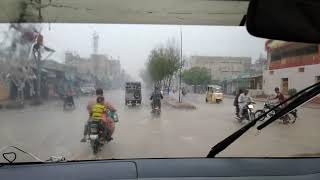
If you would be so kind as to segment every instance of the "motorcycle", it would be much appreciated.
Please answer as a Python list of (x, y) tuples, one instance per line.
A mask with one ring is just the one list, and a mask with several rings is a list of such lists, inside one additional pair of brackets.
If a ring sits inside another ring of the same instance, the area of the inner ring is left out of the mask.
[[(288, 122), (292, 124), (295, 123), (296, 120), (298, 116), (297, 114), (297, 110), (296, 109), (292, 111), (280, 118), (280, 120), (284, 122)], [(261, 115), (275, 107), (276, 105), (273, 104), (269, 101), (268, 101), (264, 103), (264, 106), (262, 110), (258, 110), (256, 111), (254, 116), (257, 118), (257, 117), (261, 116)], [(268, 120), (271, 117), (275, 115), (275, 113), (281, 109), (279, 106), (278, 108), (268, 113), (267, 116), (262, 117), (260, 120), (260, 121), (264, 121), (266, 117)]]
[(246, 119), (246, 120), (250, 121), (254, 120), (255, 116), (254, 110), (254, 106), (255, 102), (250, 102), (246, 104), (244, 108), (242, 113), (242, 117), (241, 118), (237, 118), (239, 122), (241, 122)]
[(105, 135), (105, 131), (107, 131), (108, 130), (104, 128), (103, 124), (99, 121), (93, 121), (89, 123), (89, 138), (90, 144), (92, 148), (94, 154), (97, 154), (102, 146), (103, 146), (106, 139)]
[(75, 109), (75, 105), (73, 101), (73, 97), (71, 96), (65, 96), (64, 99), (63, 109), (66, 110), (72, 109), (71, 110)]
[(152, 113), (158, 115), (160, 115), (161, 111), (160, 104), (161, 103), (159, 99), (159, 101), (153, 100), (151, 104), (152, 108)]
[[(94, 154), (97, 154), (102, 146), (103, 146), (105, 142), (109, 139), (106, 134), (108, 134), (108, 129), (103, 125), (101, 121), (92, 121), (89, 123), (89, 127), (88, 131), (90, 144), (92, 148)], [(119, 118), (117, 113), (116, 112), (108, 111), (108, 115), (115, 123), (119, 122)]]
[(160, 93), (155, 93), (150, 97), (152, 110), (151, 113), (155, 114), (156, 115), (160, 115), (161, 109), (161, 99), (163, 99), (163, 97), (162, 92), (158, 92)]

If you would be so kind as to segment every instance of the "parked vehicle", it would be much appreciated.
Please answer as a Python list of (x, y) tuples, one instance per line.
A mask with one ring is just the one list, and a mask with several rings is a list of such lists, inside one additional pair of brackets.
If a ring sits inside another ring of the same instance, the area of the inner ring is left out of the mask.
[(223, 101), (223, 95), (222, 91), (221, 86), (215, 85), (208, 85), (206, 89), (206, 99), (205, 99), (207, 103), (219, 103)]
[[(296, 109), (292, 111), (284, 116), (279, 119), (284, 122), (295, 123), (295, 122), (297, 118), (297, 111)], [(258, 109), (255, 113), (255, 116), (256, 118), (275, 107), (276, 105), (272, 103), (269, 101), (268, 101), (264, 103), (264, 105), (263, 109), (259, 110)], [(267, 117), (267, 119), (271, 117), (278, 111), (282, 108), (278, 107), (275, 111), (272, 111), (265, 116), (260, 119), (260, 121), (264, 121)]]
[(125, 105), (131, 105), (133, 106), (137, 105), (141, 105), (142, 100), (141, 91), (141, 83), (139, 82), (126, 82), (125, 87)]
[(80, 87), (80, 91), (82, 95), (94, 95), (95, 93), (95, 88), (93, 84), (87, 84), (85, 85), (84, 85)]

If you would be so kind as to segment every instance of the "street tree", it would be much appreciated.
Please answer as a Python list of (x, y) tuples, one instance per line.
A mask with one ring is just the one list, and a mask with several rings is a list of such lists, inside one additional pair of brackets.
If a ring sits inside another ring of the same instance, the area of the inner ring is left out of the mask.
[(152, 81), (156, 83), (161, 84), (164, 86), (170, 86), (172, 78), (179, 69), (180, 67), (180, 58), (179, 49), (176, 44), (174, 40), (168, 40), (165, 46), (154, 48), (150, 53), (147, 64), (146, 65), (146, 74), (150, 75)]
[(182, 74), (182, 79), (186, 84), (191, 85), (205, 85), (211, 82), (211, 78), (209, 73), (208, 70), (209, 69), (198, 67), (194, 67), (188, 70), (185, 70)]

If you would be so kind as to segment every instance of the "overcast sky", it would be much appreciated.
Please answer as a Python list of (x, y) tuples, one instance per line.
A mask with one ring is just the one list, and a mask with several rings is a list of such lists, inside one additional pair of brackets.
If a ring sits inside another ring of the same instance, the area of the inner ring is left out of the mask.
[[(96, 31), (99, 35), (99, 48), (98, 53), (108, 55), (117, 58), (119, 57), (122, 66), (132, 77), (137, 77), (139, 70), (143, 68), (146, 60), (151, 49), (161, 44), (165, 44), (167, 40), (174, 38), (180, 44), (180, 26), (164, 25), (138, 25), (92, 24), (43, 24), (42, 28), (42, 32), (44, 36), (44, 43), (57, 51), (52, 58), (60, 62), (64, 62), (64, 51), (76, 51), (80, 56), (87, 57), (93, 52), (92, 43), (92, 33)], [(264, 49), (264, 39), (256, 38), (249, 35), (244, 27), (199, 26), (182, 26), (183, 42), (183, 54), (187, 56), (195, 55), (218, 56), (247, 56), (256, 59), (261, 53), (265, 54)]]

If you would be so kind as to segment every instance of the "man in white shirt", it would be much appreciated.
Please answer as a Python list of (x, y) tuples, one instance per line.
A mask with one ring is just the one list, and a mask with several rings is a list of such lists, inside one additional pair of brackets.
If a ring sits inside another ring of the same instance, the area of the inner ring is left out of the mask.
[(251, 99), (249, 95), (248, 96), (248, 91), (247, 89), (243, 91), (244, 92), (240, 94), (238, 100), (239, 110), (240, 108), (239, 115), (241, 119), (243, 115), (243, 110), (246, 105), (250, 102), (251, 102)]

